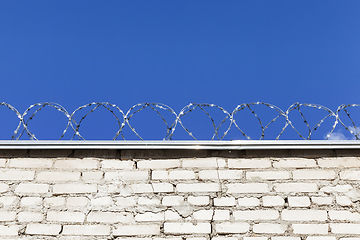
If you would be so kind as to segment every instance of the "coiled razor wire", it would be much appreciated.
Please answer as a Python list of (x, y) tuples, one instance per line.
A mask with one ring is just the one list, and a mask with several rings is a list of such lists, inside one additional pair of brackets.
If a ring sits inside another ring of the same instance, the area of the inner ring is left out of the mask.
[[(177, 128), (183, 128), (192, 139), (197, 140), (193, 133), (184, 125), (182, 118), (197, 109), (203, 112), (210, 119), (214, 132), (210, 140), (223, 140), (232, 128), (239, 130), (240, 134), (247, 139), (251, 140), (250, 136), (246, 134), (244, 130), (236, 123), (235, 117), (239, 112), (247, 110), (256, 118), (261, 129), (261, 135), (259, 139), (263, 140), (265, 136), (265, 132), (273, 122), (280, 118), (284, 118), (284, 125), (275, 139), (278, 140), (287, 128), (292, 128), (302, 140), (310, 140), (313, 134), (323, 123), (327, 119), (334, 118), (334, 122), (325, 139), (329, 139), (338, 125), (343, 126), (356, 140), (360, 140), (360, 134), (354, 121), (350, 116), (349, 109), (359, 107), (359, 104), (346, 104), (341, 105), (334, 111), (324, 106), (316, 104), (298, 103), (294, 103), (285, 111), (274, 105), (262, 102), (244, 103), (238, 105), (231, 113), (220, 106), (214, 104), (196, 103), (191, 103), (182, 108), (180, 112), (176, 113), (172, 108), (164, 104), (158, 103), (139, 103), (133, 106), (125, 112), (115, 104), (111, 104), (107, 102), (94, 102), (80, 106), (71, 113), (70, 113), (62, 106), (56, 103), (49, 102), (37, 103), (30, 106), (21, 114), (13, 105), (3, 102), (0, 105), (5, 107), (15, 113), (19, 120), (19, 122), (11, 138), (13, 140), (18, 140), (26, 133), (31, 140), (38, 140), (34, 133), (30, 131), (29, 124), (40, 111), (47, 107), (51, 107), (62, 113), (67, 119), (67, 124), (58, 140), (63, 139), (64, 135), (70, 130), (74, 131), (71, 140), (76, 138), (80, 140), (85, 140), (80, 131), (81, 125), (86, 118), (98, 108), (103, 108), (110, 112), (112, 116), (116, 119), (118, 126), (118, 130), (112, 140), (121, 139), (126, 140), (123, 130), (127, 126), (139, 139), (143, 139), (130, 122), (134, 116), (145, 109), (149, 109), (155, 112), (159, 116), (166, 126), (166, 133), (163, 140), (172, 140), (175, 132)], [(325, 117), (321, 118), (314, 126), (310, 126), (309, 121), (305, 118), (302, 109), (311, 108), (325, 111)], [(307, 134), (301, 134), (295, 127), (289, 116), (292, 111), (298, 111), (307, 129)], [(262, 121), (258, 114), (254, 109), (255, 106), (263, 106), (273, 110), (276, 115), (273, 119), (266, 123)], [(209, 113), (208, 109), (216, 109), (221, 111), (224, 115), (221, 121), (218, 124), (213, 117)], [(352, 125), (348, 126), (340, 119), (339, 114), (343, 112)], [(75, 121), (75, 115), (81, 110), (87, 110), (86, 114), (81, 117), (79, 121)], [(163, 111), (170, 113), (174, 118), (173, 122), (168, 122), (164, 116)], [(226, 121), (229, 121), (229, 125), (223, 133), (220, 133), (220, 128), (224, 125)], [(34, 111), (31, 115), (30, 111)]]

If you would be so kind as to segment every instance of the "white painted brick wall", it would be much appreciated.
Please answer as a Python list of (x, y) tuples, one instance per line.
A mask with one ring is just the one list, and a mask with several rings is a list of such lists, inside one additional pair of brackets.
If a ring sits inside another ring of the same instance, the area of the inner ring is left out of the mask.
[(62, 234), (65, 235), (72, 235), (91, 236), (106, 236), (110, 234), (110, 226), (104, 225), (64, 225), (63, 228)]
[(285, 210), (287, 209), (283, 210), (281, 216), (283, 220), (292, 221), (326, 221), (327, 219), (327, 211), (323, 210)]
[(92, 223), (130, 223), (134, 222), (134, 218), (132, 214), (131, 213), (123, 212), (111, 212), (99, 211), (93, 212), (92, 210), (87, 216), (87, 217), (86, 221)]
[(55, 236), (59, 234), (62, 226), (57, 224), (48, 224), (50, 223), (44, 224), (33, 224), (31, 223), (26, 226), (26, 230), (25, 233), (31, 235), (51, 235)]
[(85, 218), (85, 214), (81, 212), (59, 211), (61, 212), (53, 211), (48, 211), (47, 214), (46, 220), (50, 222), (66, 222), (79, 223), (84, 222)]
[(287, 229), (289, 227), (285, 224), (267, 223), (257, 223), (259, 224), (254, 224), (253, 228), (253, 232), (256, 233), (264, 233), (279, 234), (283, 234)]
[(285, 202), (283, 197), (279, 196), (264, 196), (263, 198), (262, 196), (263, 205), (264, 207), (268, 207), (283, 206)]
[(19, 228), (21, 227), (14, 225), (7, 226), (5, 225), (0, 225), (0, 236), (18, 236), (19, 234)]
[(56, 169), (97, 169), (98, 167), (99, 161), (92, 159), (77, 159), (73, 160), (71, 159), (67, 159), (65, 160), (55, 160), (54, 167)]
[(328, 224), (292, 224), (293, 232), (296, 234), (306, 234), (323, 235), (328, 234), (328, 228), (329, 228)]
[(244, 233), (248, 232), (250, 228), (250, 224), (245, 222), (224, 222), (220, 223), (216, 223), (215, 225), (215, 229), (216, 233), (223, 234), (231, 234)]
[(150, 235), (159, 235), (160, 233), (160, 225), (156, 224), (138, 224), (136, 225), (118, 225), (113, 231), (113, 235), (116, 236), (131, 236)]
[(248, 210), (246, 211), (234, 211), (233, 214), (235, 220), (244, 220), (242, 221), (251, 220), (275, 220), (279, 218), (279, 212), (276, 210)]
[(319, 157), (313, 158), (283, 158), (275, 157), (253, 158), (221, 158), (133, 159), (69, 158), (0, 158), (0, 240), (56, 240), (103, 240), (107, 239), (130, 240), (297, 240), (360, 240), (360, 157)]

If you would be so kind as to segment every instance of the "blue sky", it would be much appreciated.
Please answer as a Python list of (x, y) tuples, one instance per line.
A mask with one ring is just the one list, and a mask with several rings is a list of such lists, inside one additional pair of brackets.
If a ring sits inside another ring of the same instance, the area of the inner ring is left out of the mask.
[[(1, 0), (0, 8), (0, 102), (6, 102), (17, 108), (21, 113), (32, 104), (40, 102), (55, 102), (65, 107), (70, 113), (80, 106), (92, 102), (107, 102), (114, 103), (126, 112), (134, 104), (145, 102), (160, 102), (173, 108), (177, 113), (189, 103), (214, 103), (231, 112), (240, 104), (260, 101), (273, 104), (285, 111), (293, 102), (314, 103), (326, 106), (333, 110), (342, 104), (359, 103), (360, 57), (360, 2), (355, 0), (339, 1), (199, 1), (80, 1), (57, 0), (49, 1), (19, 1)], [(86, 119), (81, 132), (88, 139), (111, 139), (117, 130), (116, 120), (104, 109), (99, 108)], [(42, 139), (56, 139), (66, 126), (66, 117), (45, 107), (31, 122), (29, 129)], [(203, 139), (211, 138), (211, 122), (203, 123), (201, 119), (207, 119), (200, 112), (186, 120), (186, 126)], [(0, 139), (9, 139), (18, 122), (4, 106), (0, 107)], [(152, 123), (145, 113), (142, 117), (134, 118), (134, 123), (148, 139), (161, 139), (156, 127), (161, 123)], [(253, 139), (259, 139), (259, 133), (250, 129), (255, 119), (243, 121), (242, 129), (254, 134)], [(239, 131), (235, 131), (228, 139), (242, 139)], [(352, 114), (360, 121), (359, 108), (352, 108)], [(310, 110), (308, 116), (314, 124), (319, 120)], [(330, 127), (325, 127), (317, 138), (322, 139)], [(179, 131), (178, 139), (187, 138), (183, 131)], [(346, 134), (345, 128), (336, 128), (337, 133)], [(270, 138), (274, 138), (278, 130), (274, 130)], [(137, 139), (130, 133), (129, 139)]]

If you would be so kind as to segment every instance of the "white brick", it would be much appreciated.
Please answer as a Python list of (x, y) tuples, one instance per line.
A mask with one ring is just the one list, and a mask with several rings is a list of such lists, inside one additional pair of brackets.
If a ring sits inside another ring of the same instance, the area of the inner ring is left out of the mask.
[(279, 212), (276, 210), (251, 210), (247, 211), (234, 211), (233, 214), (235, 220), (275, 220), (279, 218)]
[(196, 159), (183, 159), (183, 163), (182, 164), (183, 168), (199, 168), (203, 169), (212, 168), (223, 168), (226, 166), (226, 162), (224, 159), (216, 158), (198, 158)]
[(297, 170), (292, 172), (293, 174), (293, 179), (326, 179), (324, 180), (330, 179), (334, 179), (336, 178), (336, 174), (334, 171), (330, 170)]
[[(156, 237), (152, 238), (152, 240), (183, 240), (183, 238), (181, 237), (172, 237), (166, 236), (168, 237)], [(207, 240), (205, 239), (195, 237), (193, 238), (185, 238), (188, 240)], [(137, 240), (143, 240), (143, 238), (140, 239), (140, 238)], [(132, 240), (134, 239), (133, 237)], [(151, 238), (149, 239), (150, 240), (151, 240)]]
[(52, 235), (54, 236), (59, 234), (61, 230), (61, 225), (49, 224), (28, 224), (25, 232), (26, 234), (35, 235)]
[(136, 199), (133, 197), (119, 197), (117, 198), (116, 199), (116, 205), (119, 206), (124, 207), (135, 206), (136, 204)]
[(304, 197), (288, 197), (288, 202), (290, 207), (306, 207), (310, 206), (311, 202), (310, 203), (310, 198), (308, 197), (302, 196)]
[(147, 197), (139, 197), (138, 200), (138, 204), (141, 205), (160, 205), (160, 199), (156, 197), (151, 197), (153, 198)]
[(46, 206), (57, 207), (65, 205), (65, 198), (63, 197), (49, 197), (51, 198), (46, 198), (44, 199), (44, 203)]
[(200, 206), (204, 206), (209, 205), (210, 201), (209, 197), (207, 196), (189, 196), (187, 200), (190, 204)]
[(288, 192), (286, 193), (294, 192), (292, 193), (301, 192), (305, 192), (303, 193), (310, 192), (316, 192), (318, 191), (318, 187), (316, 183), (278, 183), (273, 185), (276, 192)]
[(9, 162), (9, 167), (12, 168), (51, 168), (53, 164), (53, 160), (51, 159), (41, 159), (31, 158), (27, 158), (25, 159), (10, 159)]
[(268, 240), (268, 237), (243, 237), (243, 240)]
[(60, 169), (97, 169), (98, 167), (98, 162), (97, 160), (89, 159), (76, 159), (74, 160), (68, 159), (64, 160), (56, 160), (54, 166), (55, 168)]
[(222, 221), (231, 219), (230, 218), (230, 211), (228, 210), (215, 210), (213, 220), (218, 221)]
[(166, 210), (168, 211), (165, 211), (165, 220), (179, 220), (183, 218), (176, 212), (170, 210)]
[(271, 161), (268, 159), (228, 159), (228, 164), (230, 169), (247, 169), (252, 168), (256, 169), (265, 168), (270, 168), (271, 166)]
[(195, 173), (193, 171), (185, 170), (170, 170), (169, 173), (169, 180), (182, 179), (195, 179)]
[(110, 235), (110, 226), (104, 225), (64, 225), (62, 234), (65, 235), (78, 235), (91, 236), (95, 235), (103, 236)]
[(360, 180), (360, 171), (356, 171), (352, 170), (353, 171), (341, 171), (340, 174), (340, 179), (347, 180)]
[(61, 212), (52, 211), (48, 211), (47, 214), (47, 221), (52, 222), (72, 222), (79, 223), (84, 222), (85, 218), (85, 214), (80, 212), (61, 211)]
[(263, 206), (267, 207), (282, 206), (283, 206), (285, 202), (283, 198), (279, 196), (264, 196), (263, 198), (262, 196)]
[(334, 186), (327, 186), (320, 189), (321, 192), (330, 193), (334, 192), (338, 192), (342, 193), (347, 192), (353, 189), (354, 188), (350, 185), (338, 185)]
[(16, 187), (15, 192), (15, 193), (20, 194), (27, 194), (25, 193), (32, 194), (41, 194), (48, 193), (49, 189), (49, 185), (48, 184), (44, 184), (26, 183), (21, 183)]
[(203, 171), (199, 171), (199, 178), (202, 179), (242, 179), (243, 177), (243, 171), (241, 170), (201, 170)]
[(179, 192), (216, 192), (220, 191), (220, 187), (218, 183), (179, 183), (181, 184), (177, 184), (176, 189)]
[[(235, 237), (220, 236), (216, 237), (213, 237), (210, 239), (215, 240), (239, 240), (237, 239), (239, 238)], [(262, 238), (264, 239), (253, 239), (256, 240), (267, 240), (267, 238)], [(206, 239), (207, 238), (203, 239), (206, 240)], [(249, 240), (251, 240), (250, 238)]]
[(254, 224), (253, 228), (253, 232), (256, 233), (275, 233), (280, 234), (284, 233), (287, 229), (287, 225), (283, 224), (279, 224), (265, 223), (260, 223), (258, 224)]
[(151, 175), (151, 179), (154, 180), (169, 180), (169, 172), (166, 170), (156, 170), (152, 171)]
[(284, 171), (268, 171), (264, 172), (247, 172), (246, 175), (246, 179), (254, 181), (255, 180), (261, 180), (259, 181), (266, 180), (273, 180), (286, 179), (290, 179), (290, 172)]
[(130, 223), (134, 222), (134, 218), (132, 214), (124, 212), (90, 212), (87, 217), (87, 222), (107, 223)]
[(66, 181), (79, 181), (80, 179), (80, 172), (41, 172), (37, 174), (36, 180), (39, 181), (51, 182)]
[(351, 206), (353, 203), (349, 197), (343, 196), (336, 196), (336, 203), (340, 205), (341, 206)]
[(282, 236), (280, 237), (271, 237), (271, 240), (301, 240), (301, 238), (299, 237)]
[(132, 190), (132, 192), (137, 193), (152, 193), (154, 190), (152, 185), (150, 184), (134, 184), (130, 185), (130, 186)]
[(268, 184), (264, 183), (234, 183), (232, 184), (226, 184), (228, 194), (229, 193), (264, 193), (269, 192), (269, 188)]
[(14, 221), (16, 216), (16, 212), (6, 211), (0, 211), (0, 222), (9, 221)]
[(6, 166), (6, 159), (0, 159), (0, 167), (3, 168)]
[(176, 168), (181, 166), (181, 161), (177, 159), (167, 159), (163, 160), (142, 160), (137, 162), (137, 168), (140, 169), (167, 169)]
[(134, 167), (134, 163), (133, 161), (115, 160), (103, 160), (101, 163), (103, 169), (133, 169)]
[(30, 212), (25, 211), (18, 213), (17, 220), (20, 222), (39, 222), (43, 221), (44, 217), (42, 213), (36, 212)]
[(332, 197), (311, 197), (311, 201), (315, 204), (320, 205), (331, 205), (333, 201)]
[(4, 226), (0, 225), (0, 236), (18, 236), (19, 233), (18, 232), (20, 227), (15, 225), (8, 226)]
[(108, 193), (113, 194), (118, 194), (121, 196), (128, 196), (133, 194), (133, 192), (130, 186), (125, 184), (126, 183), (120, 184), (118, 184), (110, 183), (105, 186), (101, 186), (102, 190), (101, 188), (102, 193), (104, 190)]
[(169, 171), (163, 170), (159, 170), (157, 171), (153, 171), (152, 174), (152, 179), (159, 180), (178, 180), (191, 179), (195, 179), (195, 174), (193, 171), (187, 170), (175, 170)]
[(337, 210), (330, 210), (329, 212), (329, 216), (331, 220), (348, 221), (354, 221), (359, 222), (360, 220), (360, 213), (356, 212), (352, 212), (343, 210), (335, 211)]
[(340, 240), (360, 240), (360, 238), (359, 238), (345, 237), (343, 238), (338, 239)]
[(149, 172), (147, 171), (120, 171), (116, 172), (106, 172), (104, 177), (105, 181), (121, 180), (126, 181), (144, 181), (149, 179)]
[(18, 201), (19, 198), (15, 196), (2, 196), (4, 197), (0, 197), (0, 207), (5, 207), (10, 206), (14, 204)]
[(172, 184), (168, 183), (152, 183), (152, 187), (155, 193), (165, 193), (174, 192), (174, 186)]
[(238, 201), (238, 205), (241, 207), (252, 207), (259, 206), (260, 204), (260, 200), (258, 198), (252, 197), (243, 197), (245, 198), (240, 198), (236, 201)]
[(60, 194), (69, 193), (67, 194), (76, 193), (96, 193), (97, 191), (97, 186), (96, 184), (92, 184), (74, 183), (69, 183), (67, 184), (55, 184), (53, 187), (53, 193), (56, 194)]
[(287, 159), (276, 161), (273, 162), (273, 167), (276, 168), (312, 168), (317, 167), (316, 161), (312, 159), (307, 159), (299, 158), (297, 159)]
[(194, 219), (197, 220), (211, 220), (213, 216), (214, 212), (213, 210), (206, 210), (202, 209), (204, 210), (199, 210), (194, 212), (193, 215)]
[(181, 196), (164, 196), (162, 200), (162, 205), (167, 206), (178, 206), (183, 204), (184, 202), (184, 198)]
[(360, 234), (360, 224), (342, 223), (330, 223), (330, 228), (332, 233), (339, 234), (348, 234), (346, 235), (353, 234)]
[(142, 214), (137, 214), (135, 217), (135, 221), (140, 222), (147, 222), (160, 221), (164, 221), (165, 217), (164, 216), (164, 212), (155, 213), (151, 212), (146, 212)]
[(341, 157), (343, 158), (337, 157), (339, 158), (329, 158), (319, 159), (318, 161), (318, 165), (323, 168), (334, 168), (338, 169), (339, 168), (343, 168), (360, 167), (360, 160), (357, 158), (351, 158)]
[(69, 197), (67, 200), (66, 206), (67, 205), (69, 207), (84, 207), (88, 205), (90, 201), (88, 198), (84, 197)]
[(113, 235), (116, 236), (131, 236), (150, 235), (159, 235), (160, 233), (160, 225), (154, 224), (148, 224), (144, 225), (120, 225), (115, 229), (113, 231)]
[(41, 205), (42, 205), (42, 198), (38, 197), (24, 197), (20, 199), (22, 200), (21, 201), (20, 203), (22, 207), (35, 207)]
[[(159, 238), (143, 237), (128, 237), (124, 236), (126, 237), (119, 237), (115, 239), (118, 240), (156, 240), (154, 239), (159, 240), (183, 240), (181, 239), (173, 238), (175, 239), (169, 238), (170, 239), (166, 238), (159, 237)], [(105, 240), (107, 239), (103, 239), (101, 240)], [(78, 239), (81, 240), (83, 239)]]
[(88, 182), (96, 182), (102, 180), (102, 179), (104, 175), (104, 173), (100, 171), (92, 171), (90, 172), (82, 172), (82, 177), (83, 181)]
[(29, 180), (33, 180), (34, 178), (35, 172), (33, 171), (28, 171), (10, 170), (0, 170), (0, 180), (18, 181)]
[(6, 192), (10, 189), (9, 188), (8, 184), (2, 183), (0, 183), (0, 193)]
[(214, 206), (234, 206), (236, 205), (236, 201), (234, 197), (222, 197), (220, 198), (214, 198)]
[(92, 199), (91, 200), (91, 205), (94, 206), (109, 206), (113, 205), (113, 201), (111, 197), (98, 197), (100, 198)]
[(245, 233), (249, 231), (250, 227), (251, 226), (247, 223), (243, 222), (224, 222), (220, 223), (216, 223), (215, 225), (215, 229), (216, 233), (221, 234), (229, 234), (233, 233), (234, 234), (241, 233)]
[(292, 224), (293, 232), (296, 234), (328, 234), (328, 225), (326, 224)]
[(134, 184), (130, 185), (132, 192), (137, 193), (149, 193), (156, 192), (154, 193), (165, 192), (163, 193), (169, 192), (173, 192), (174, 190), (173, 185), (169, 183), (154, 183), (152, 184)]
[(327, 212), (324, 210), (283, 210), (281, 215), (283, 220), (292, 221), (326, 221), (327, 219)]
[(185, 223), (177, 222), (172, 223), (166, 222), (164, 224), (164, 233), (167, 234), (199, 234), (201, 233), (206, 234), (210, 234), (211, 232), (211, 227), (210, 223), (199, 223), (195, 225), (189, 222), (183, 222)]
[[(186, 238), (186, 240), (208, 240), (204, 237), (189, 237), (191, 238)], [(175, 240), (181, 240), (182, 238), (178, 239)], [(172, 238), (170, 239), (168, 240), (170, 240), (174, 239)], [(166, 240), (164, 239), (163, 239), (161, 240)], [(221, 240), (221, 239), (219, 239), (217, 240)], [(214, 239), (213, 237), (212, 240)], [(222, 240), (225, 240), (223, 239), (223, 237)], [(228, 239), (227, 239), (226, 240), (230, 240)]]
[(309, 236), (305, 239), (308, 240), (336, 240), (336, 237), (334, 236)]

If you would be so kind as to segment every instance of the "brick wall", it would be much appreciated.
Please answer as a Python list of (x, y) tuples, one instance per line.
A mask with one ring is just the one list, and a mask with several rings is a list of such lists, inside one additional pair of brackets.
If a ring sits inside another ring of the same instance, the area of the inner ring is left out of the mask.
[(360, 239), (360, 158), (351, 156), (283, 157), (193, 157), (165, 159), (142, 159), (137, 158), (117, 159), (95, 157), (55, 157), (4, 157), (0, 159), (0, 239), (139, 239), (154, 240), (169, 239), (203, 240), (207, 239), (246, 240), (311, 240)]

